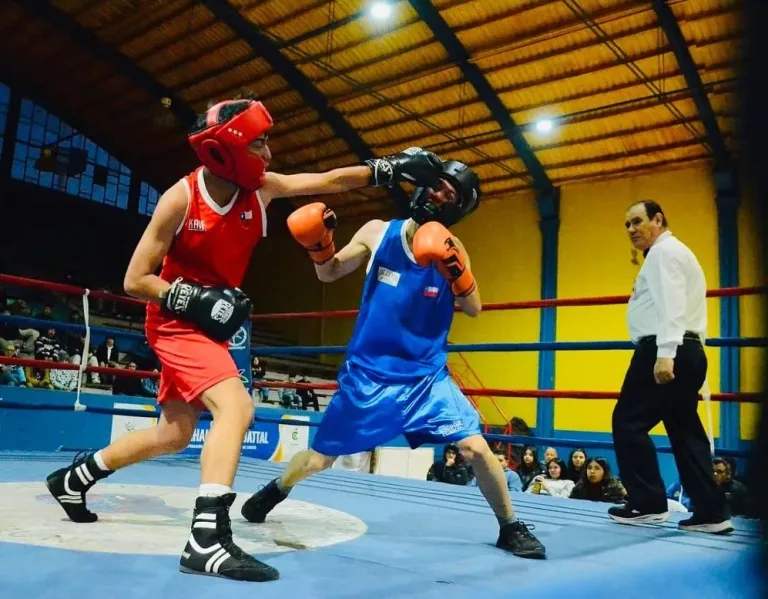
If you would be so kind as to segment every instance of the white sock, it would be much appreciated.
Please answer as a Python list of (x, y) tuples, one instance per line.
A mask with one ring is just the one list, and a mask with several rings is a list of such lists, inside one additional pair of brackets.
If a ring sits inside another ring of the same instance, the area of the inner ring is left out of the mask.
[(110, 470), (106, 465), (103, 459), (101, 450), (94, 454), (94, 460), (96, 464), (101, 470), (105, 472), (109, 472)]
[(203, 497), (215, 497), (230, 493), (231, 493), (231, 487), (225, 485), (217, 484), (212, 484), (209, 483), (205, 484), (200, 484), (198, 496)]

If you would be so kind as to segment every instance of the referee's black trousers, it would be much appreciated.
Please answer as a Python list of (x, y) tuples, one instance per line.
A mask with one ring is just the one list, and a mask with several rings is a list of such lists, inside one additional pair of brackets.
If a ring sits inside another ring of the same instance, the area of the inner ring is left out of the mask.
[(714, 482), (712, 458), (708, 438), (697, 411), (699, 391), (707, 374), (707, 359), (700, 341), (687, 338), (678, 348), (674, 363), (674, 380), (664, 385), (656, 384), (653, 373), (657, 349), (655, 340), (651, 338), (640, 343), (633, 354), (612, 419), (613, 437), (620, 478), (627, 491), (629, 506), (643, 512), (657, 513), (667, 511), (666, 489), (660, 473), (656, 450), (648, 431), (663, 421), (673, 451), (682, 486), (689, 497), (696, 513), (705, 518), (720, 518), (724, 516), (723, 499)]

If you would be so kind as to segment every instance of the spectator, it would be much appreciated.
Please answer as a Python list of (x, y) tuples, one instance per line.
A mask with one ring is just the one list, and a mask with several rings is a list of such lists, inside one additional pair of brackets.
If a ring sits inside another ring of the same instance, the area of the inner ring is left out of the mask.
[[(17, 325), (9, 322), (0, 322), (0, 351), (10, 344), (19, 349), (20, 357), (34, 357), (34, 345), (40, 334), (37, 330), (28, 328), (24, 329), (20, 329)], [(9, 309), (5, 309), (2, 315), (14, 315)]]
[(469, 484), (471, 477), (464, 458), (460, 455), (457, 444), (448, 444), (444, 449), (443, 460), (434, 462), (427, 473), (426, 480), (464, 486)]
[[(50, 371), (48, 368), (26, 367), (25, 370), (27, 381), (29, 387), (47, 389), (54, 389), (50, 379)], [(52, 358), (48, 357), (44, 360), (52, 362)]]
[(726, 459), (718, 457), (713, 460), (714, 476), (719, 491), (725, 495), (726, 505), (730, 516), (742, 516), (749, 517), (751, 513), (750, 505), (747, 487), (742, 483), (732, 479), (731, 467)]
[[(303, 388), (305, 389), (297, 389), (297, 394), (301, 401), (302, 410), (307, 410), (310, 405), (318, 412), (320, 411), (319, 406), (319, 402), (316, 394), (313, 389)], [(296, 382), (301, 383), (309, 384), (312, 382), (305, 376), (303, 376)]]
[(47, 360), (56, 361), (59, 359), (61, 351), (61, 347), (58, 340), (56, 330), (53, 328), (49, 328), (44, 336), (40, 336), (35, 343), (35, 359), (40, 360)]
[[(264, 367), (257, 356), (252, 357), (252, 380), (255, 382), (263, 381), (266, 375), (266, 371)], [(265, 387), (257, 387), (257, 389), (261, 402), (269, 402), (269, 388)]]
[(544, 460), (540, 464), (542, 474), (548, 472), (548, 465), (551, 460), (558, 458), (557, 450), (553, 447), (547, 447), (544, 456)]
[[(142, 391), (141, 395), (149, 397), (157, 397), (159, 390), (159, 379), (146, 377), (141, 379)], [(152, 371), (156, 374), (160, 371), (156, 368)]]
[(53, 308), (50, 304), (46, 304), (44, 307), (42, 312), (39, 313), (34, 317), (40, 320), (54, 321), (55, 319), (53, 315)]
[[(501, 465), (505, 475), (507, 482), (508, 489), (510, 492), (514, 491), (519, 492), (523, 492), (522, 482), (518, 474), (509, 468), (508, 461), (503, 449), (495, 449), (493, 452)], [(470, 486), (478, 487), (477, 479), (473, 477), (470, 484)]]
[[(100, 346), (97, 350), (95, 354), (100, 367), (118, 368), (119, 351), (115, 344), (115, 340), (113, 336), (108, 336), (105, 341), (104, 345)], [(104, 384), (111, 385), (114, 381), (114, 375), (108, 374), (101, 374), (100, 376), (101, 380)]]
[(585, 466), (587, 462), (587, 456), (586, 451), (582, 448), (575, 448), (570, 454), (568, 462), (568, 471), (567, 478), (577, 483), (581, 480), (582, 475), (585, 470)]
[[(68, 370), (53, 368), (50, 372), (50, 380), (54, 390), (71, 391), (77, 387), (78, 370)], [(54, 361), (58, 361), (56, 358)]]
[[(22, 387), (27, 386), (27, 381), (24, 369), (21, 365), (6, 365), (0, 364), (0, 385), (15, 387), (17, 386)], [(18, 357), (19, 350), (16, 346), (9, 343), (4, 346), (4, 355), (7, 357)]]
[[(281, 406), (287, 409), (295, 408), (297, 409), (301, 407), (301, 399), (298, 395), (296, 389), (292, 388), (281, 388), (280, 398)], [(289, 383), (296, 383), (298, 376), (294, 373), (289, 373), (288, 380)]]
[(610, 466), (604, 458), (600, 457), (590, 459), (579, 480), (575, 485), (570, 495), (571, 498), (601, 502), (614, 503), (622, 503), (626, 496), (626, 491), (617, 478), (611, 476)]
[[(116, 375), (114, 378), (112, 393), (116, 395), (145, 396), (146, 394), (140, 378), (136, 376), (126, 376)], [(132, 361), (127, 365), (126, 369), (132, 371), (137, 371), (137, 363)]]
[(569, 497), (574, 487), (574, 482), (566, 478), (567, 474), (567, 467), (562, 459), (555, 457), (548, 462), (546, 475), (537, 475), (533, 480), (526, 492), (534, 494), (547, 495), (555, 497)]
[(521, 479), (523, 490), (526, 490), (535, 476), (544, 472), (541, 468), (538, 462), (537, 450), (532, 446), (526, 446), (523, 452), (521, 462), (518, 467), (517, 472)]

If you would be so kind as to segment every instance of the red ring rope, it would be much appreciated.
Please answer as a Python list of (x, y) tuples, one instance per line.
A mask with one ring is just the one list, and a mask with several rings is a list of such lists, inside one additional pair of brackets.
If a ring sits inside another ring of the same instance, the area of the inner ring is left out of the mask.
[[(617, 295), (577, 298), (567, 298), (483, 304), (482, 309), (486, 311), (513, 310), (576, 306), (603, 305), (615, 305), (627, 303), (630, 295)], [(8, 275), (0, 273), (0, 284), (4, 284), (56, 291), (77, 295), (83, 295), (87, 289), (76, 286)], [(314, 318), (341, 318), (357, 316), (358, 309), (345, 310), (257, 314), (251, 315), (250, 320)], [(735, 287), (709, 290), (706, 295), (710, 298), (757, 295), (768, 291), (767, 286), (754, 286), (750, 287)], [(100, 298), (139, 305), (145, 305), (144, 301), (107, 292), (89, 290), (89, 295), (95, 298)]]
[[(528, 398), (570, 399), (618, 399), (620, 393), (614, 392), (563, 390), (523, 390), (461, 387), (461, 391), (469, 396), (480, 397), (505, 397)], [(12, 357), (0, 356), (0, 364), (18, 365), (51, 370), (80, 370), (80, 365), (67, 362), (58, 362)], [(297, 383), (277, 381), (254, 381), (253, 386), (257, 388), (285, 388), (335, 391), (338, 387), (337, 383)], [(105, 367), (93, 367), (89, 366), (84, 371), (120, 376), (159, 379), (160, 374), (156, 372)], [(760, 403), (760, 393), (715, 393), (711, 395), (711, 401), (728, 401), (742, 403)]]

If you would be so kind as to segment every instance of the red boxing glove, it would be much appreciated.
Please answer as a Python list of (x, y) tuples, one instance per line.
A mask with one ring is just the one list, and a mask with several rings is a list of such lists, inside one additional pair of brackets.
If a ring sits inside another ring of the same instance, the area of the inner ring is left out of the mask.
[(435, 263), (439, 271), (451, 284), (451, 289), (456, 296), (465, 297), (471, 294), (476, 288), (476, 283), (474, 277), (466, 264), (466, 255), (449, 231), (442, 224), (433, 221), (423, 224), (417, 231), (414, 237), (413, 244), (414, 257), (418, 264), (425, 266)]
[(335, 245), (333, 239), (333, 230), (336, 226), (337, 222), (335, 213), (321, 202), (315, 202), (304, 206), (291, 213), (287, 220), (287, 225), (294, 238), (309, 251), (310, 257), (316, 264), (323, 264), (335, 256)]

